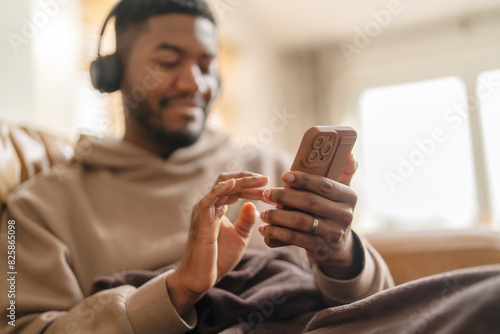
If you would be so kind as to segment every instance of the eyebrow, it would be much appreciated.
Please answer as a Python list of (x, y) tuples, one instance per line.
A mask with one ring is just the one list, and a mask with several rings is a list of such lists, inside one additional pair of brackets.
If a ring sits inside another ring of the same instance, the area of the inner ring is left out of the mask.
[[(154, 51), (163, 51), (168, 50), (173, 51), (180, 54), (184, 54), (186, 53), (185, 50), (178, 46), (172, 44), (166, 43), (161, 43), (155, 47)], [(205, 52), (203, 55), (204, 58), (208, 58), (212, 59), (215, 58), (215, 54), (214, 54), (210, 52)]]

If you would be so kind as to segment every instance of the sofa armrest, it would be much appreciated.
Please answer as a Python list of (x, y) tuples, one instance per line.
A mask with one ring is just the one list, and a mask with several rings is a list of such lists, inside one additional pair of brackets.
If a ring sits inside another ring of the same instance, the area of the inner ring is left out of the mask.
[(70, 160), (74, 153), (72, 146), (67, 140), (43, 132), (28, 128), (2, 123), (0, 124), (0, 206), (2, 205), (8, 193), (18, 185), (28, 179), (58, 163), (66, 163)]
[(500, 233), (490, 230), (476, 230), (446, 231), (441, 230), (437, 231), (382, 233), (365, 236), (385, 260), (392, 274), (396, 284), (399, 284), (422, 277), (456, 269), (482, 265), (500, 263)]

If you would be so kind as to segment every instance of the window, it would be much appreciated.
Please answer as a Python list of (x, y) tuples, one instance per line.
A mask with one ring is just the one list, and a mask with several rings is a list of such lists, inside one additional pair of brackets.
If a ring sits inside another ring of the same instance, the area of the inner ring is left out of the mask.
[(454, 77), (369, 89), (364, 91), (360, 99), (361, 122), (360, 142), (363, 152), (363, 169), (368, 210), (379, 228), (404, 229), (456, 228), (468, 227), (473, 225), (477, 211), (472, 151), (468, 115), (468, 105), (466, 89), (462, 81)]
[(484, 134), (486, 157), (489, 173), (490, 180), (489, 185), (492, 196), (491, 197), (495, 226), (500, 229), (500, 148), (500, 133), (499, 129), (500, 123), (500, 70), (485, 72), (479, 74), (477, 86), (477, 93), (482, 119), (482, 123)]

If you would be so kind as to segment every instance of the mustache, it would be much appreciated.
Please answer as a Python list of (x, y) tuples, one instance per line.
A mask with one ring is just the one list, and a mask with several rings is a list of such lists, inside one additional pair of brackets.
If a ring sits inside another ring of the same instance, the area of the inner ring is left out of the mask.
[(160, 108), (164, 108), (168, 106), (172, 101), (179, 100), (183, 100), (192, 102), (192, 103), (201, 108), (204, 109), (206, 108), (208, 104), (202, 96), (198, 94), (193, 95), (187, 94), (181, 94), (179, 95), (162, 97), (159, 102), (159, 106)]

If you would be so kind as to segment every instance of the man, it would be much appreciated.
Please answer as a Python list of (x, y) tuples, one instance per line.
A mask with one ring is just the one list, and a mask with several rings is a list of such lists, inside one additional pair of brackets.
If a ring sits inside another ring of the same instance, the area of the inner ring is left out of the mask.
[[(229, 165), (271, 176), (273, 180), (289, 166), (290, 158), (263, 152), (250, 161), (228, 145), (226, 136), (204, 127), (212, 101), (218, 96), (219, 85), (216, 55), (218, 50), (215, 21), (203, 0), (123, 0), (116, 8), (117, 53), (123, 73), (120, 86), (124, 99), (126, 130), (123, 140), (83, 138), (82, 142), (90, 143), (85, 154), (77, 157), (78, 164), (67, 167), (63, 174), (48, 173), (24, 184), (8, 198), (2, 219), (2, 232), (6, 230), (9, 221), (15, 221), (17, 241), (16, 327), (2, 324), (4, 332), (46, 333), (184, 333), (196, 325), (194, 306), (209, 289), (237, 265), (248, 245), (255, 247), (278, 240), (303, 249), (315, 271), (316, 282), (326, 300), (333, 304), (340, 304), (366, 297), (391, 285), (392, 281), (386, 267), (374, 250), (351, 231), (352, 214), (358, 197), (348, 186), (356, 165), (351, 156), (339, 183), (317, 176), (288, 171), (280, 178), (291, 187), (263, 189), (269, 182), (269, 177), (248, 172), (226, 173)], [(157, 277), (139, 288), (122, 286), (88, 297), (93, 278), (129, 269), (155, 269), (180, 260), (178, 268)], [(259, 234), (250, 235), (257, 216), (254, 204), (243, 204), (238, 212), (227, 212), (227, 205), (240, 208), (236, 203), (240, 198), (263, 201), (295, 208), (300, 211), (287, 211), (269, 207), (261, 215)], [(195, 206), (190, 220), (185, 219), (186, 204), (190, 204), (215, 181), (214, 185)], [(163, 74), (157, 85), (145, 85), (145, 79), (154, 69)], [(144, 99), (129, 100), (138, 87), (147, 87)], [(2, 287), (2, 319), (7, 307)], [(314, 220), (320, 223), (311, 235)]]

